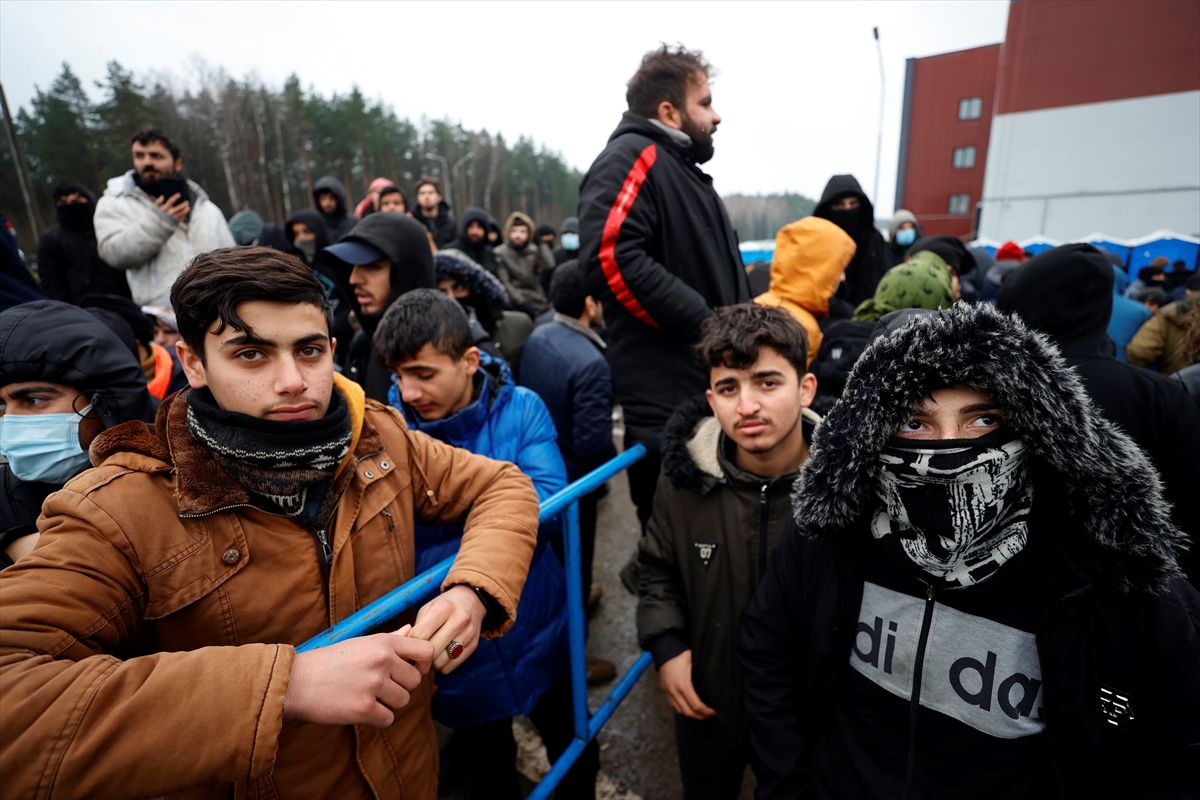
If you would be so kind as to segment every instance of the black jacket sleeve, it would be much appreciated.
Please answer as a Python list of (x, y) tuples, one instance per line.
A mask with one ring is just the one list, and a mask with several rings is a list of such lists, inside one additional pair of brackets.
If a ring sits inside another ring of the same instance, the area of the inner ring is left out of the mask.
[(1192, 544), (1188, 551), (1178, 553), (1179, 564), (1194, 587), (1200, 587), (1200, 494), (1197, 490), (1200, 485), (1200, 412), (1185, 391), (1173, 382), (1158, 381), (1161, 406), (1156, 416), (1159, 451), (1154, 456), (1163, 478), (1165, 499), (1173, 506), (1172, 520), (1191, 538)]
[(589, 286), (607, 285), (617, 302), (644, 324), (689, 341), (698, 340), (700, 323), (713, 313), (703, 296), (657, 262), (650, 253), (650, 242), (661, 236), (659, 211), (656, 207), (654, 160), (673, 156), (659, 152), (659, 145), (649, 144), (639, 153), (633, 148), (614, 150), (603, 168), (594, 167), (581, 188), (580, 209), (581, 246)]
[(813, 588), (804, 586), (806, 573), (803, 556), (804, 543), (790, 519), (783, 530), (766, 575), (743, 614), (740, 627), (738, 651), (751, 742), (761, 763), (756, 794), (757, 799), (813, 797), (815, 790), (812, 773), (811, 720), (806, 720), (805, 688), (814, 678), (808, 674), (810, 662), (802, 631), (808, 627), (803, 621), (807, 604), (804, 595)]
[(655, 498), (652, 516), (647, 525), (646, 533), (640, 541), (638, 554), (639, 566), (637, 625), (639, 643), (643, 649), (649, 650), (658, 666), (690, 648), (688, 604), (680, 566), (676, 558), (675, 536), (682, 534), (673, 523), (671, 507), (675, 492), (667, 477), (660, 476)]
[(60, 237), (56, 228), (43, 232), (38, 241), (38, 270), (42, 289), (49, 299), (70, 303), (72, 302), (66, 271), (68, 265), (63, 256)]
[(611, 369), (604, 360), (595, 360), (577, 370), (572, 377), (573, 389), (573, 424), (572, 439), (576, 456), (587, 463), (615, 457), (612, 428), (612, 415), (614, 403), (614, 393)]

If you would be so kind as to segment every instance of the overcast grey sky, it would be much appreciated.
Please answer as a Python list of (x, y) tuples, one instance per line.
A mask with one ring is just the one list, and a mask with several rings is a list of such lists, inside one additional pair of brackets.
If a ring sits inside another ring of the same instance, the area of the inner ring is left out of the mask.
[(880, 26), (887, 83), (878, 215), (890, 216), (894, 198), (905, 59), (1000, 42), (1004, 37), (1009, 3), (999, 0), (967, 2), (469, 2), (31, 2), (0, 0), (0, 75), (11, 106), (27, 105), (37, 86), (47, 87), (66, 60), (85, 82), (94, 100), (101, 98), (92, 82), (103, 77), (106, 62), (115, 58), (141, 78), (165, 68), (183, 83), (194, 77), (193, 54), (240, 79), (251, 72), (276, 88), (293, 72), (320, 94), (345, 93), (355, 84), (369, 97), (384, 100), (402, 117), (449, 118), (514, 139), (523, 133), (562, 153), (570, 164), (585, 171), (625, 111), (624, 87), (643, 53), (665, 40), (701, 49), (721, 73), (714, 83), (714, 105), (724, 119), (715, 137), (716, 155), (707, 167), (720, 194), (795, 191), (817, 198), (830, 174), (853, 172), (870, 195), (874, 176), (879, 104), (879, 71), (871, 27)]

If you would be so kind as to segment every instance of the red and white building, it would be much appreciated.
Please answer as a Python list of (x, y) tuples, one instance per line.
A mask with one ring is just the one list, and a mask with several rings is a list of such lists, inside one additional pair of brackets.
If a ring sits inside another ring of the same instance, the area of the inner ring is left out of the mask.
[(896, 204), (916, 214), (928, 232), (1021, 241), (1037, 236), (1067, 242), (1100, 230), (1115, 237), (1133, 238), (1161, 229), (1200, 235), (1200, 2), (1180, 0), (1012, 0), (1005, 43), (908, 61)]

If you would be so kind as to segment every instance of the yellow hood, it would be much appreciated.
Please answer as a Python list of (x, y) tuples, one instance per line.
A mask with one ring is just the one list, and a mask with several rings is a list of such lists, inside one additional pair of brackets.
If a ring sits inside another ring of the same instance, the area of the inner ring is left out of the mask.
[(827, 317), (829, 313), (829, 299), (835, 292), (839, 279), (856, 252), (855, 241), (838, 226), (826, 219), (810, 216), (789, 224), (779, 231), (772, 263), (769, 294), (797, 305), (818, 317)]
[(339, 475), (353, 457), (356, 448), (361, 437), (365, 415), (365, 392), (359, 384), (335, 372), (334, 376), (334, 391), (340, 391), (347, 402), (353, 430), (352, 438), (348, 452), (336, 471)]

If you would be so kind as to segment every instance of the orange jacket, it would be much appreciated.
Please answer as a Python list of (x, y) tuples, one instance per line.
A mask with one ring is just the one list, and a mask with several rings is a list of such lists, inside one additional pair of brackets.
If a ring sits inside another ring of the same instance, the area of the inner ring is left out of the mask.
[(769, 290), (754, 300), (761, 305), (781, 306), (790, 312), (805, 328), (808, 340), (808, 364), (816, 358), (823, 337), (817, 319), (829, 317), (829, 300), (836, 291), (840, 277), (854, 256), (856, 249), (855, 241), (835, 224), (824, 219), (810, 216), (787, 225), (777, 233)]
[(435, 798), (438, 752), (430, 708), (434, 685), (431, 673), (388, 729), (283, 722), (283, 707), (295, 646), (414, 576), (413, 524), (467, 520), (460, 553), (442, 588), (464, 583), (483, 588), (508, 611), (508, 622), (487, 635), (496, 636), (511, 626), (537, 537), (538, 501), (530, 480), (512, 465), (483, 458), (408, 431), (398, 412), (364, 398), (362, 389), (337, 375), (336, 385), (350, 404), (356, 437), (331, 490), (344, 492), (331, 527), (332, 561), (326, 577), (316, 540), (304, 527), (255, 507), (248, 492), (225, 473), (187, 431), (185, 391), (163, 403), (155, 427), (132, 421), (106, 431), (91, 446), (92, 468), (48, 498), (38, 523), (42, 535), (35, 550), (0, 575), (0, 697), (0, 774), (5, 798), (232, 797)]

